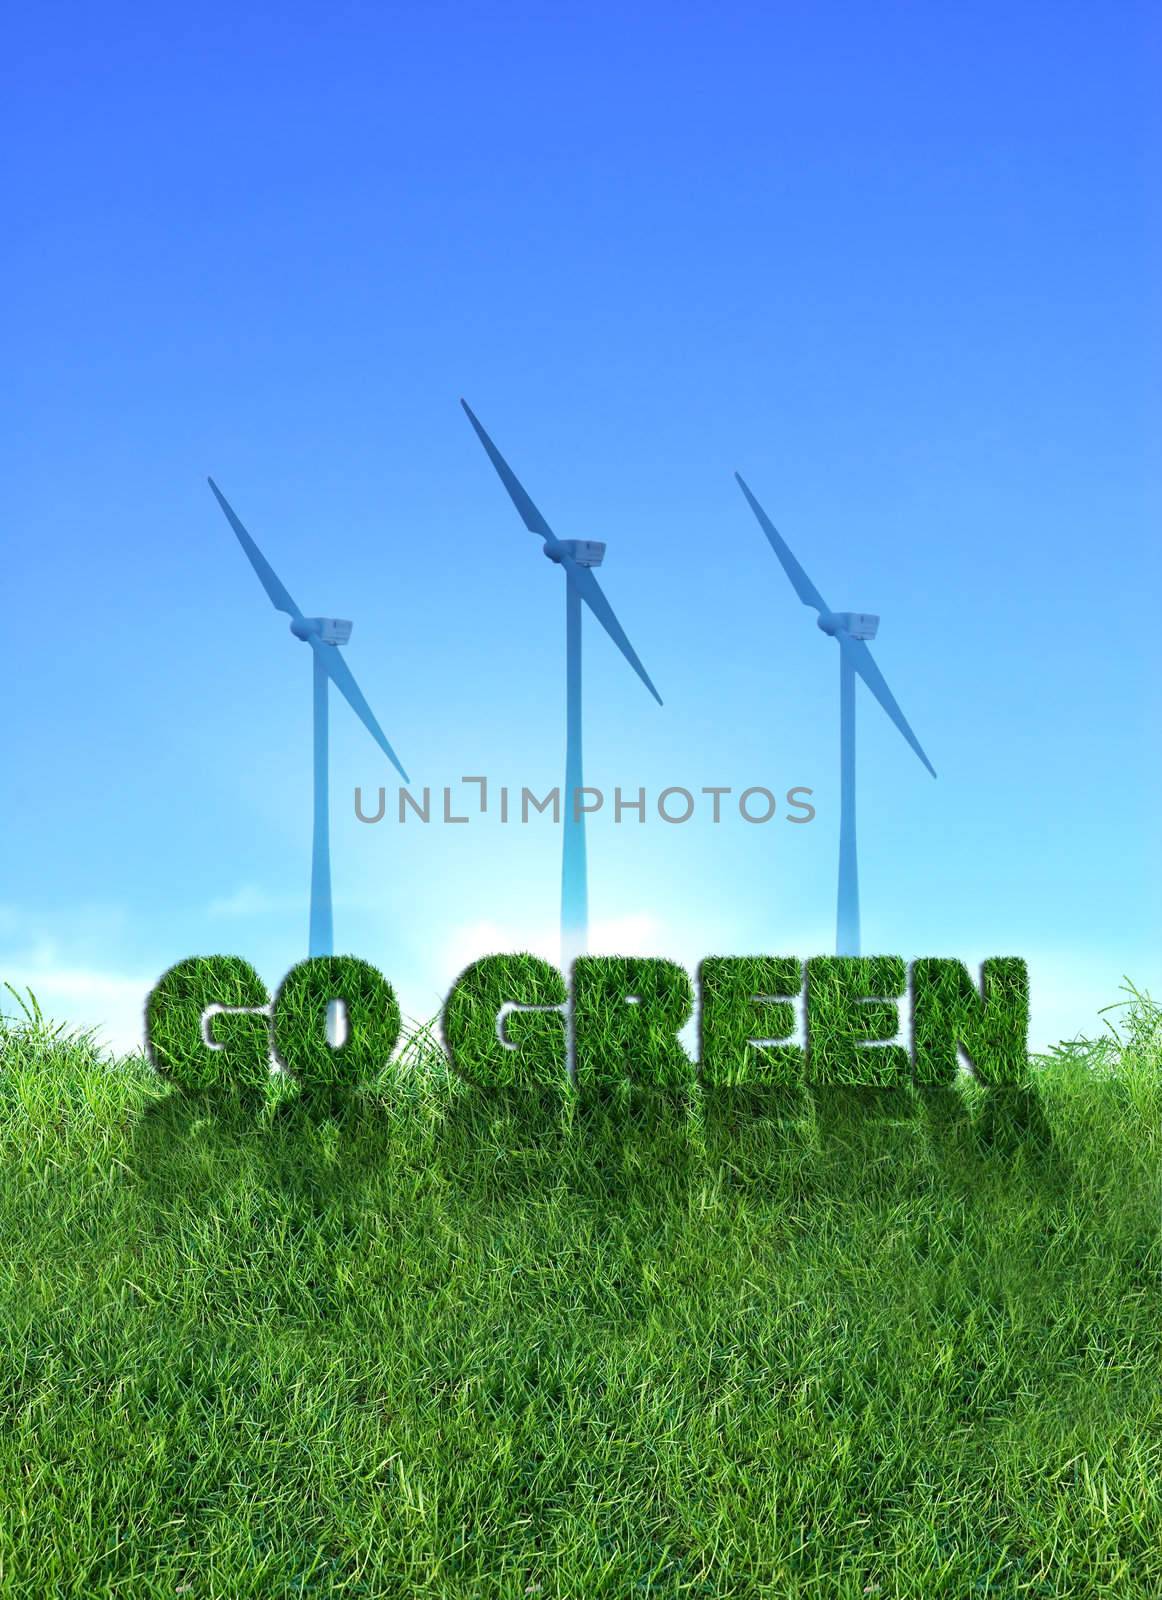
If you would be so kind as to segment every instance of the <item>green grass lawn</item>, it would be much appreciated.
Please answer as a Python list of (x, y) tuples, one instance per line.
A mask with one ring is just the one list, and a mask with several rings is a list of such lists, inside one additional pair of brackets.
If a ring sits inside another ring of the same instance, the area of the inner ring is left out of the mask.
[(210, 1120), (154, 1082), (143, 1060), (106, 1064), (85, 1041), (56, 1036), (33, 1016), (0, 1024), (0, 1596), (379, 1597), (732, 1597), (1110, 1597), (1162, 1596), (1162, 1303), (1159, 1242), (1162, 1015), (1137, 1000), (1106, 1039), (1035, 1063), (1043, 1122), (978, 1089), (882, 1109), (836, 1100), (709, 1110), (696, 1097), (561, 1112), (463, 1091), (422, 1046), (342, 1122), (311, 1123), (284, 1089), (258, 1122)]

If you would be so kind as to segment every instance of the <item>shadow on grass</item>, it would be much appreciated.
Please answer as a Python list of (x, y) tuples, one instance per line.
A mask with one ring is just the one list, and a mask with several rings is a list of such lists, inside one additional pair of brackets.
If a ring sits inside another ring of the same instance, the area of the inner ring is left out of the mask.
[(324, 1104), (306, 1101), (284, 1086), (258, 1105), (198, 1100), (174, 1091), (149, 1100), (136, 1120), (134, 1166), (145, 1193), (162, 1208), (179, 1198), (212, 1208), (225, 1185), (272, 1188), (308, 1214), (373, 1204), (389, 1170), (394, 1190), (419, 1196), (437, 1190), (450, 1213), (566, 1192), (600, 1206), (671, 1207), (711, 1180), (773, 1198), (843, 1191), (873, 1181), (880, 1190), (908, 1186), (923, 1169), (956, 1186), (970, 1185), (999, 1165), (1058, 1187), (1066, 1174), (1035, 1091), (983, 1090), (972, 1104), (959, 1089), (922, 1090), (833, 1089), (662, 1093), (488, 1092), (454, 1085), (431, 1097), (388, 1083), (373, 1093)]

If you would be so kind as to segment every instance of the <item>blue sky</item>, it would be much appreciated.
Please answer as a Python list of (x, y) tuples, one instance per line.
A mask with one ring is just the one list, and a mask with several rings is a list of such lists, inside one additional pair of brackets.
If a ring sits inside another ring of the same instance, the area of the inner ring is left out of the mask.
[[(833, 940), (838, 781), (836, 652), (796, 600), (731, 478), (739, 469), (832, 605), (881, 613), (876, 657), (940, 775), (932, 782), (865, 690), (858, 697), (863, 948), (905, 954), (1024, 954), (1031, 964), (1035, 1043), (1091, 1027), (1123, 979), (1162, 989), (1159, 790), (1158, 120), (1146, 107), (1160, 57), (1147, 5), (382, 6), (138, 8), (28, 7), (8, 25), (3, 102), (8, 238), (3, 255), (4, 759), (0, 766), (0, 977), (33, 987), (49, 1011), (132, 1043), (145, 991), (169, 963), (196, 951), (246, 954), (273, 984), (305, 951), (309, 848), (310, 656), (268, 604), (204, 483), (211, 472), (304, 609), (355, 619), (348, 660), (416, 784), (559, 782), (563, 759), (562, 583), (517, 518), (456, 402), (465, 394), (560, 536), (607, 539), (603, 586), (666, 702), (659, 710), (599, 630), (586, 628), (586, 769), (595, 786), (811, 786), (819, 815), (809, 824), (593, 823), (589, 891), (596, 946), (663, 954), (826, 950)], [(394, 777), (345, 705), (332, 711), (336, 942), (383, 967), (412, 1015), (431, 1015), (462, 962), (501, 945), (554, 948), (560, 843), (552, 827), (359, 825), (350, 798)]]

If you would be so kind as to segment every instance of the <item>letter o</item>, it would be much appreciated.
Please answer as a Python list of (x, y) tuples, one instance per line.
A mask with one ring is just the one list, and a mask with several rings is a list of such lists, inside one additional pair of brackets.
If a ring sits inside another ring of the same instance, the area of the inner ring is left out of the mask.
[[(302, 1095), (320, 1101), (348, 1096), (386, 1064), (402, 1030), (400, 1010), (391, 984), (370, 964), (350, 956), (311, 957), (288, 971), (276, 995), (273, 1008), (273, 1035), (276, 1056), (296, 1080)], [(347, 1040), (340, 1046), (332, 1047), (326, 1037), (327, 1008), (332, 1001), (342, 1001), (347, 1015)]]
[[(739, 799), (739, 810), (744, 820), (753, 824), (759, 824), (767, 822), (774, 816), (776, 808), (776, 800), (774, 794), (768, 789), (760, 786), (749, 788), (742, 792)], [(755, 794), (765, 795), (770, 804), (765, 816), (759, 817), (750, 816), (746, 808), (748, 797)]]
[[(689, 820), (693, 813), (694, 807), (694, 797), (690, 791), (682, 787), (670, 787), (663, 790), (658, 796), (657, 807), (661, 820), (671, 824), (680, 824)], [(677, 817), (669, 816), (665, 809), (665, 802), (667, 795), (678, 794), (684, 796), (687, 802), (687, 807), (683, 816)]]

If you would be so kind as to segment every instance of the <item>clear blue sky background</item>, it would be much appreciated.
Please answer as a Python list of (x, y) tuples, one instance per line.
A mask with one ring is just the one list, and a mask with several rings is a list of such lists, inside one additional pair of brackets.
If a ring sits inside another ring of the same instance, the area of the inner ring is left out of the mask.
[[(131, 7), (27, 6), (7, 23), (3, 75), (6, 240), (1, 258), (4, 734), (0, 779), (0, 976), (34, 986), (48, 1010), (131, 1040), (145, 990), (171, 961), (195, 952), (241, 952), (273, 982), (305, 952), (309, 830), (310, 657), (267, 603), (204, 482), (212, 472), (304, 609), (355, 618), (348, 659), (414, 780), (438, 787), (468, 773), (544, 787), (560, 779), (563, 750), (562, 583), (515, 515), (456, 403), (465, 394), (560, 534), (609, 540), (603, 584), (666, 701), (659, 711), (601, 633), (587, 629), (587, 778), (596, 785), (810, 785), (819, 811), (813, 824), (592, 825), (590, 898), (598, 943), (694, 958), (716, 950), (815, 953), (833, 941), (838, 779), (835, 650), (797, 602), (730, 476), (740, 469), (832, 605), (882, 614), (876, 657), (940, 774), (933, 783), (865, 691), (859, 693), (864, 949), (905, 954), (1025, 954), (1032, 967), (1036, 1042), (1092, 1026), (1125, 975), (1160, 988), (1159, 721), (1158, 130), (1145, 105), (1161, 64), (1147, 4), (742, 5)], [(411, 1014), (431, 1014), (462, 961), (498, 943), (553, 945), (560, 843), (551, 826), (362, 827), (350, 800), (393, 776), (348, 710), (332, 714), (336, 940), (384, 967)]]

